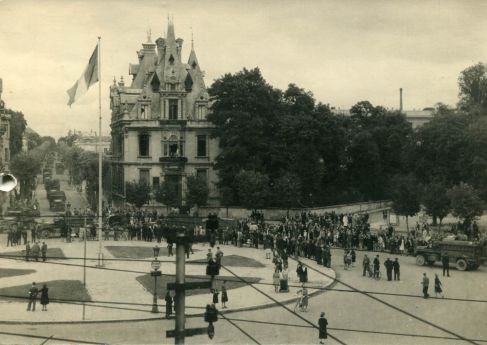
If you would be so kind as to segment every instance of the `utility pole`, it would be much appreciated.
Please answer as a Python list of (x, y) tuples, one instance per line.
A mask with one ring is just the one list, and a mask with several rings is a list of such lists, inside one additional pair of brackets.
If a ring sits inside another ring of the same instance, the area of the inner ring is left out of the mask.
[(185, 327), (185, 291), (184, 287), (185, 279), (185, 234), (184, 229), (179, 228), (176, 237), (176, 295), (175, 308), (176, 318), (175, 331), (176, 329), (175, 344), (180, 345), (184, 344), (185, 337), (184, 333)]
[(167, 283), (167, 291), (175, 290), (175, 330), (170, 330), (166, 332), (166, 338), (175, 337), (175, 345), (184, 345), (185, 341), (185, 336), (191, 336), (200, 334), (204, 334), (208, 332), (208, 327), (201, 328), (185, 329), (185, 291), (192, 289), (208, 289), (212, 286), (210, 281), (201, 281), (185, 283), (185, 246), (190, 240), (186, 233), (186, 227), (172, 227), (168, 235), (176, 244), (176, 272), (175, 283)]

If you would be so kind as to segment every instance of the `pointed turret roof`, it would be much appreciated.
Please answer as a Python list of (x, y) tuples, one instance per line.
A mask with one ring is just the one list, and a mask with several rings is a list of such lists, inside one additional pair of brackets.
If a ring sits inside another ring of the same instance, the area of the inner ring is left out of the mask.
[(194, 83), (198, 85), (200, 89), (206, 89), (203, 77), (203, 72), (201, 71), (194, 47), (192, 47), (188, 61), (189, 69), (188, 73), (189, 73), (192, 79), (193, 83)]
[(178, 42), (175, 37), (174, 28), (174, 23), (170, 20), (168, 24), (164, 62), (164, 70), (163, 74), (164, 78), (164, 82), (182, 82), (184, 77), (185, 68), (181, 62), (180, 52), (182, 41)]

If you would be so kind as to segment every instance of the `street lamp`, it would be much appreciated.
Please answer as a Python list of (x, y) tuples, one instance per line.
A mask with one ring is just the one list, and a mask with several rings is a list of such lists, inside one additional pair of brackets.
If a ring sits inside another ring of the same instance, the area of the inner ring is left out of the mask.
[(157, 246), (153, 247), (154, 259), (151, 263), (151, 267), (152, 269), (151, 274), (154, 278), (154, 287), (153, 298), (152, 313), (157, 313), (159, 312), (157, 302), (157, 277), (161, 275), (161, 271), (159, 271), (160, 265), (161, 267), (161, 263), (158, 259), (160, 248), (156, 245)]

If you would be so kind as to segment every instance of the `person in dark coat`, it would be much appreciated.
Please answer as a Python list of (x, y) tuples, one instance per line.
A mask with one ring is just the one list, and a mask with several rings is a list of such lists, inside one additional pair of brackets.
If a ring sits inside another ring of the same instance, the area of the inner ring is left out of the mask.
[(223, 281), (223, 284), (221, 288), (222, 293), (222, 297), (221, 299), (222, 303), (222, 307), (223, 309), (227, 308), (226, 306), (226, 302), (228, 302), (228, 297), (226, 285), (226, 281)]
[(392, 281), (392, 280), (393, 262), (389, 259), (391, 258), (387, 258), (385, 262), (384, 263), (385, 269), (386, 267), (387, 279), (388, 281)]
[(169, 291), (168, 290), (165, 297), (166, 311), (166, 319), (169, 319), (172, 313), (173, 301), (173, 300), (172, 296), (171, 296)]
[(326, 317), (325, 319), (325, 314), (326, 313), (322, 312), (318, 321), (319, 330), (319, 334), (320, 344), (324, 344), (325, 339), (327, 339), (327, 327), (328, 323)]
[(214, 290), (213, 291), (213, 304), (216, 304), (214, 305), (218, 304), (219, 300), (219, 293), (217, 289), (216, 289)]
[(42, 306), (42, 311), (47, 311), (47, 304), (49, 304), (49, 302), (48, 289), (46, 284), (43, 284), (43, 286), (39, 293), (41, 293), (40, 302)]
[(435, 296), (438, 297), (438, 293), (443, 299), (444, 297), (442, 289), (442, 284), (440, 280), (439, 279), (438, 274), (435, 274), (435, 278), (434, 282), (435, 286)]
[(394, 279), (395, 280), (400, 280), (400, 264), (397, 257), (394, 261), (393, 263)]
[(424, 274), (423, 272), (423, 278), (421, 283), (423, 287), (423, 294), (425, 299), (429, 297), (428, 288), (429, 290), (429, 279), (425, 272)]
[(450, 277), (449, 270), (449, 263), (450, 259), (447, 253), (445, 251), (442, 256), (442, 260), (443, 276), (445, 276), (445, 272), (447, 273), (447, 277)]
[(373, 261), (374, 273), (373, 271), (374, 278), (380, 278), (380, 264), (379, 255), (376, 255), (376, 256)]

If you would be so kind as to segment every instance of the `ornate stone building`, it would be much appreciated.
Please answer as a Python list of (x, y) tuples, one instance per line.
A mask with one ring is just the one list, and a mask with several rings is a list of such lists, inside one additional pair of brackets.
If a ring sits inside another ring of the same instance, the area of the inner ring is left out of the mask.
[(115, 204), (120, 204), (125, 199), (125, 183), (132, 181), (147, 183), (154, 187), (167, 179), (178, 197), (184, 205), (187, 175), (196, 175), (207, 182), (210, 192), (208, 204), (218, 204), (218, 192), (215, 186), (218, 177), (213, 169), (213, 163), (218, 153), (218, 141), (210, 136), (213, 126), (207, 119), (209, 100), (209, 96), (204, 83), (204, 73), (201, 69), (192, 43), (191, 51), (187, 63), (182, 62), (183, 39), (175, 37), (173, 22), (169, 22), (166, 38), (159, 38), (152, 44), (149, 33), (147, 41), (138, 52), (138, 64), (129, 64), (129, 73), (132, 77), (131, 86), (126, 86), (122, 78), (117, 84), (116, 80), (110, 88), (110, 94), (112, 114), (111, 123), (112, 150), (111, 163), (112, 195)]

